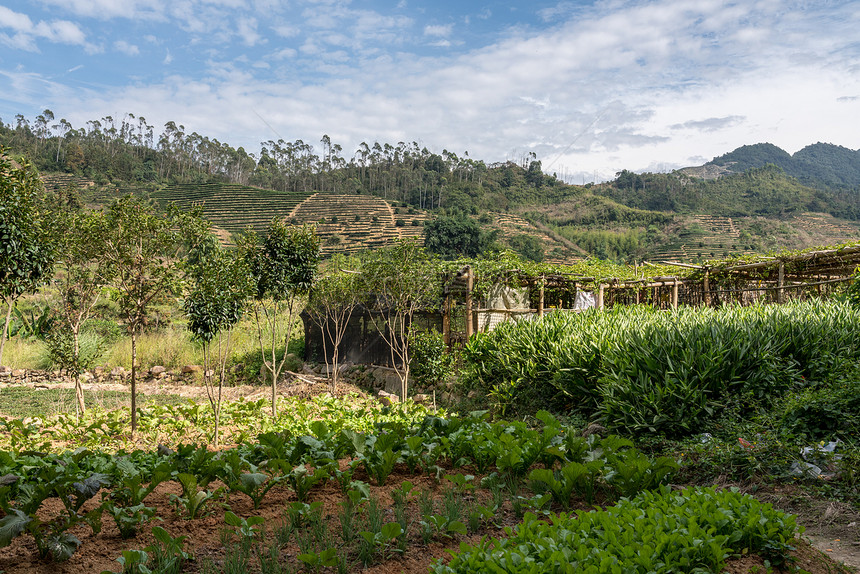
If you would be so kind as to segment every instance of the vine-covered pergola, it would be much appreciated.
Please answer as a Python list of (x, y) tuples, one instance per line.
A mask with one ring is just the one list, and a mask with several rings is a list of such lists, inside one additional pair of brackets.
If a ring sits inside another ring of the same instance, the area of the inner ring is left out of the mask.
[[(503, 320), (539, 317), (553, 310), (576, 311), (591, 307), (598, 309), (627, 305), (647, 305), (660, 309), (670, 309), (682, 305), (692, 306), (732, 304), (751, 304), (758, 301), (781, 303), (795, 299), (825, 296), (844, 288), (860, 262), (860, 241), (839, 246), (763, 256), (750, 256), (710, 261), (700, 265), (674, 261), (644, 262), (632, 265), (623, 265), (602, 261), (581, 261), (566, 265), (524, 262), (513, 255), (474, 261), (439, 262), (435, 274), (440, 283), (438, 301), (415, 316), (424, 327), (440, 328), (449, 348), (460, 346), (475, 333), (491, 329)], [(344, 357), (371, 359), (384, 363), (385, 353), (369, 325), (376, 320), (373, 310), (364, 309), (354, 315), (342, 352)], [(312, 328), (305, 328), (311, 358), (319, 355), (318, 347), (311, 344), (316, 335)]]

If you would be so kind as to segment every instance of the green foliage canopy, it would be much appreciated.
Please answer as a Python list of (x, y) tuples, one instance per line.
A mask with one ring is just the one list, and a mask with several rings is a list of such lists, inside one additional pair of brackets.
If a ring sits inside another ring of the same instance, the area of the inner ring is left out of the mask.
[(427, 250), (438, 255), (444, 259), (455, 259), (463, 257), (477, 257), (488, 251), (496, 238), (497, 232), (484, 230), (474, 219), (461, 216), (439, 216), (425, 226), (425, 241), (424, 245)]
[(51, 215), (43, 209), (43, 188), (34, 169), (26, 162), (19, 166), (14, 165), (6, 155), (6, 150), (0, 147), (0, 246), (0, 296), (12, 301), (24, 293), (33, 291), (52, 274), (54, 251), (49, 235), (50, 221), (45, 219)]

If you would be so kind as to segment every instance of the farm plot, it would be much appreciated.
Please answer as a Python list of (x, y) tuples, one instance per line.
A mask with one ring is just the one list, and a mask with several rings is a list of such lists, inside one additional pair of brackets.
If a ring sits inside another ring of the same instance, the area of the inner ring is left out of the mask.
[[(5, 483), (0, 489), (4, 518), (0, 519), (0, 565), (6, 572), (62, 572), (107, 570), (180, 572), (318, 572), (387, 571), (482, 572), (502, 567), (517, 573), (530, 563), (561, 566), (564, 571), (586, 571), (612, 563), (624, 571), (693, 572), (718, 571), (737, 554), (752, 554), (774, 566), (790, 562), (795, 554), (797, 526), (793, 518), (738, 492), (696, 488), (676, 492), (664, 486), (678, 470), (678, 462), (668, 457), (650, 458), (621, 437), (586, 437), (542, 412), (534, 428), (522, 422), (490, 421), (482, 414), (451, 418), (409, 406), (394, 408), (322, 398), (293, 404), (293, 413), (268, 423), (268, 431), (220, 452), (188, 444), (111, 454), (86, 449), (56, 453), (34, 452), (23, 442), (0, 458)], [(190, 422), (186, 413), (175, 411), (157, 420)], [(237, 409), (253, 420), (261, 408), (247, 403)], [(800, 552), (801, 566), (822, 573)], [(466, 542), (452, 559), (443, 557), (460, 542)]]

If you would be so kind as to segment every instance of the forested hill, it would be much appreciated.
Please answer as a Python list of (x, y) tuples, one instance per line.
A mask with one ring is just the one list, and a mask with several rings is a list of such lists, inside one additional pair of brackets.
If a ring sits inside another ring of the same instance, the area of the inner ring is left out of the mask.
[(105, 117), (76, 128), (64, 119), (56, 120), (51, 110), (46, 110), (32, 122), (19, 115), (15, 125), (0, 123), (0, 144), (30, 159), (42, 173), (69, 173), (102, 185), (110, 184), (122, 188), (154, 189), (167, 184), (225, 182), (284, 192), (303, 193), (373, 194), (393, 202), (402, 202), (423, 210), (457, 210), (474, 213), (484, 210), (507, 211), (519, 205), (549, 203), (560, 200), (572, 192), (570, 186), (542, 172), (541, 164), (534, 154), (526, 155), (514, 162), (491, 164), (445, 150), (437, 154), (416, 143), (363, 143), (350, 153), (324, 135), (317, 145), (299, 140), (262, 142), (259, 151), (247, 151), (194, 132), (188, 133), (183, 126), (169, 121), (160, 133), (142, 117), (127, 114), (121, 118)]
[(705, 166), (714, 166), (731, 173), (741, 173), (753, 168), (759, 168), (769, 164), (777, 165), (787, 174), (806, 184), (820, 188), (858, 188), (860, 184), (860, 150), (853, 150), (840, 146), (827, 143), (818, 143), (806, 146), (792, 155), (770, 143), (741, 146), (733, 151), (713, 159)]
[(749, 168), (741, 173), (730, 173), (714, 179), (692, 178), (679, 173), (665, 174), (635, 174), (625, 170), (611, 183), (595, 188), (595, 192), (631, 208), (678, 213), (693, 213), (732, 217), (751, 216), (783, 217), (787, 215), (804, 212), (826, 212), (838, 217), (854, 220), (860, 219), (860, 192), (815, 188), (805, 185), (771, 162), (767, 162), (763, 167)]
[[(366, 246), (390, 236), (425, 235), (426, 223), (439, 216), (455, 217), (439, 229), (471, 229), (480, 224), (482, 232), (531, 257), (549, 256), (563, 259), (584, 254), (628, 260), (654, 256), (702, 258), (739, 250), (751, 251), (838, 242), (857, 233), (857, 226), (848, 220), (860, 220), (860, 169), (856, 151), (827, 144), (810, 145), (792, 156), (769, 143), (743, 147), (703, 167), (722, 174), (719, 178), (694, 177), (686, 170), (665, 174), (620, 172), (612, 182), (572, 186), (543, 171), (540, 159), (531, 153), (502, 163), (491, 163), (445, 150), (438, 154), (416, 143), (363, 143), (350, 152), (324, 134), (318, 144), (282, 140), (261, 142), (259, 151), (248, 151), (188, 130), (170, 121), (159, 132), (143, 118), (128, 114), (120, 118), (104, 117), (76, 128), (47, 109), (33, 121), (18, 115), (13, 125), (0, 122), (0, 145), (30, 160), (58, 192), (80, 193), (83, 201), (94, 207), (126, 192), (147, 194), (157, 201), (204, 204), (204, 215), (226, 233), (239, 224), (262, 225), (276, 215), (291, 216), (307, 210), (303, 220), (317, 223), (329, 249), (355, 248), (362, 232)], [(356, 206), (357, 199), (382, 201), (373, 215)], [(245, 218), (230, 217), (240, 202)], [(762, 224), (756, 218), (770, 218), (774, 224)]]

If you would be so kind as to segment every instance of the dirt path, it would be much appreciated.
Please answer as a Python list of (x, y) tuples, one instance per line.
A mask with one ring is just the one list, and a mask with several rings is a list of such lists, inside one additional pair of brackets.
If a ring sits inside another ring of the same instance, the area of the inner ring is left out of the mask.
[(830, 558), (851, 568), (856, 572), (860, 572), (860, 511), (845, 503), (818, 499), (798, 489), (764, 494), (756, 494), (757, 498), (798, 516), (798, 523), (807, 528), (803, 536), (816, 548)]
[[(179, 396), (197, 401), (207, 401), (206, 388), (202, 385), (173, 383), (160, 381), (146, 380), (137, 383), (138, 394), (147, 395), (166, 394)], [(280, 396), (290, 397), (294, 396), (309, 397), (332, 392), (327, 379), (310, 375), (301, 375), (301, 379), (294, 378), (278, 385), (278, 392)], [(225, 401), (237, 400), (241, 398), (248, 400), (271, 399), (271, 385), (239, 385), (222, 388), (222, 396)], [(104, 391), (130, 392), (130, 385), (122, 383), (93, 383), (83, 385), (85, 393), (96, 393)], [(339, 380), (337, 391), (333, 394), (340, 396), (355, 394), (362, 396), (367, 394), (356, 386)], [(49, 384), (36, 384), (26, 383), (18, 386), (64, 389), (74, 389), (74, 384), (70, 382), (60, 382)]]

